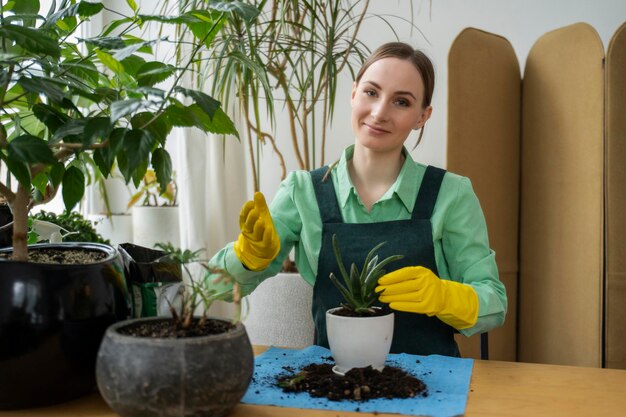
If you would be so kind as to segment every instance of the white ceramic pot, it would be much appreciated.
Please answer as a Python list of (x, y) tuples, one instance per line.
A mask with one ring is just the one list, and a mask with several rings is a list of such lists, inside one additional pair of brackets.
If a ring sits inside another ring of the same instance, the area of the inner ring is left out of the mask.
[(94, 214), (86, 216), (94, 225), (94, 229), (104, 238), (109, 240), (112, 246), (117, 247), (118, 244), (133, 242), (133, 220), (131, 214), (115, 215), (108, 217), (105, 215), (92, 215)]
[(280, 273), (264, 281), (246, 298), (243, 322), (252, 343), (262, 345), (269, 345), (298, 348), (307, 346), (312, 344), (314, 340), (314, 326), (311, 309), (313, 292), (313, 288), (297, 273)]
[(179, 211), (178, 207), (165, 206), (161, 207), (145, 206), (135, 206), (133, 209), (133, 243), (144, 247), (153, 248), (156, 243), (163, 242), (169, 242), (176, 247), (180, 247), (180, 238)]
[(378, 370), (382, 370), (392, 343), (394, 324), (394, 312), (384, 316), (368, 317), (349, 317), (339, 316), (331, 313), (341, 308), (339, 307), (326, 311), (326, 323), (329, 346), (336, 364), (332, 370), (339, 374), (344, 374), (352, 368), (360, 368), (370, 366)]

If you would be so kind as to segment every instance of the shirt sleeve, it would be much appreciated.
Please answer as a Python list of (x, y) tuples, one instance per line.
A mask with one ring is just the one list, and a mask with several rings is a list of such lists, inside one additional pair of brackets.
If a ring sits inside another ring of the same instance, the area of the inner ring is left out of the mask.
[(465, 177), (457, 177), (459, 179), (455, 197), (445, 216), (443, 224), (442, 246), (451, 279), (472, 286), (477, 294), (479, 302), (479, 310), (477, 323), (470, 328), (459, 331), (466, 336), (481, 333), (502, 325), (507, 311), (507, 300), (505, 287), (499, 279), (494, 250), (490, 249), (485, 219), (477, 197), (474, 192), (469, 179)]
[[(233, 250), (234, 242), (228, 244), (214, 255), (209, 262), (209, 266), (225, 270), (239, 283), (243, 296), (248, 295), (264, 280), (277, 274), (281, 270), (283, 262), (290, 252), (299, 236), (302, 225), (298, 211), (293, 198), (294, 192), (295, 174), (292, 173), (283, 181), (269, 207), (273, 222), (279, 236), (281, 243), (279, 254), (266, 269), (259, 271), (248, 270), (240, 261)], [(219, 280), (215, 280), (214, 274), (207, 274), (204, 278), (217, 283), (210, 286), (216, 286)]]

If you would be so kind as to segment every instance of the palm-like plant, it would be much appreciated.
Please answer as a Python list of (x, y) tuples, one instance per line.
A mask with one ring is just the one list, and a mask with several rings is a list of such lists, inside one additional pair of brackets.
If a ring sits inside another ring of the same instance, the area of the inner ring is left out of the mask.
[(337, 237), (333, 234), (332, 239), (333, 248), (336, 260), (343, 280), (343, 285), (332, 271), (329, 278), (339, 290), (347, 302), (341, 306), (353, 311), (358, 314), (366, 314), (374, 312), (373, 305), (377, 300), (379, 295), (374, 290), (378, 283), (378, 279), (387, 272), (383, 269), (389, 263), (403, 258), (403, 255), (393, 255), (379, 261), (378, 255), (374, 255), (379, 248), (383, 246), (386, 242), (382, 242), (371, 249), (366, 258), (361, 272), (354, 263), (351, 266), (350, 273), (348, 274), (342, 259)]
[[(324, 165), (327, 129), (332, 119), (339, 76), (343, 71), (350, 71), (353, 75), (369, 52), (358, 36), (369, 7), (369, 0), (251, 0), (248, 2), (261, 11), (260, 17), (250, 23), (234, 15), (229, 16), (229, 22), (222, 27), (211, 48), (215, 59), (213, 93), (228, 107), (230, 97), (237, 97), (237, 106), (242, 114), (255, 190), (259, 191), (259, 163), (263, 145), (269, 144), (282, 169), (281, 180), (286, 176), (285, 154), (291, 152), (300, 169), (309, 170)], [(275, 108), (279, 105), (288, 118), (291, 149), (282, 149), (277, 145)]]

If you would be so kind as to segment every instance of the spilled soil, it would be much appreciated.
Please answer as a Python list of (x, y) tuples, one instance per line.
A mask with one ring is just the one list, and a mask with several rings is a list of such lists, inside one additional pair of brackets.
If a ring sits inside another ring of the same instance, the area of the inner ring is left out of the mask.
[(286, 392), (307, 392), (313, 397), (324, 397), (334, 401), (348, 400), (361, 401), (378, 398), (407, 398), (420, 396), (427, 397), (428, 393), (426, 385), (420, 380), (397, 367), (387, 366), (381, 371), (375, 370), (371, 366), (364, 368), (353, 368), (343, 376), (335, 374), (332, 370), (333, 364), (309, 364), (296, 373), (288, 367), (284, 368), (287, 373), (277, 376), (277, 384)]

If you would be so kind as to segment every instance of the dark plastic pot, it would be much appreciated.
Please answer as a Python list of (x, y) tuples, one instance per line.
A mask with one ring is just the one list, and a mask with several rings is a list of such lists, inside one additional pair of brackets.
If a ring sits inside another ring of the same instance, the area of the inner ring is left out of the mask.
[(115, 324), (107, 330), (98, 355), (96, 371), (98, 387), (104, 399), (113, 410), (122, 417), (143, 417), (154, 416), (169, 417), (192, 416), (215, 417), (228, 415), (244, 395), (252, 377), (254, 360), (252, 348), (244, 326), (239, 322), (233, 330), (216, 335), (175, 339), (136, 337), (119, 333), (118, 329), (141, 322), (160, 321), (169, 319), (151, 317), (135, 319)]
[[(121, 261), (117, 250), (107, 245), (89, 243), (33, 244), (28, 250), (37, 250), (42, 248), (71, 249), (79, 248), (105, 252), (108, 256), (101, 262), (85, 265), (68, 265), (38, 264), (0, 259), (0, 409), (18, 409), (49, 405), (66, 401), (93, 391), (95, 387), (95, 365), (97, 352), (106, 328), (112, 324), (128, 317), (129, 305)], [(0, 251), (6, 253), (11, 248)]]

